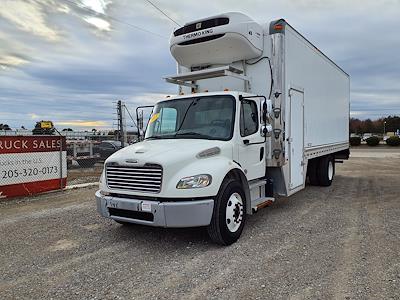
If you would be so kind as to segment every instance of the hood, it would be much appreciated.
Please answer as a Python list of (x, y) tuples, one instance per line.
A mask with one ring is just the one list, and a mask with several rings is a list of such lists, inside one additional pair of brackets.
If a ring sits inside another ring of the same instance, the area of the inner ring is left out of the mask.
[(232, 159), (232, 148), (231, 143), (224, 141), (192, 139), (163, 139), (159, 140), (148, 140), (123, 148), (115, 153), (107, 159), (106, 163), (117, 162), (120, 164), (129, 164), (141, 166), (147, 163), (153, 163), (162, 165), (164, 167), (171, 164), (181, 164), (185, 165), (188, 161), (192, 161), (196, 159), (196, 155), (202, 151), (215, 147), (220, 147), (222, 155)]

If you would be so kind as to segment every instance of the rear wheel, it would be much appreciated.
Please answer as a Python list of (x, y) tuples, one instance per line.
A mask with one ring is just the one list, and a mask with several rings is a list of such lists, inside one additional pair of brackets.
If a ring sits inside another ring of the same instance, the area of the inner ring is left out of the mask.
[(210, 238), (215, 242), (222, 245), (229, 245), (237, 241), (241, 234), (244, 227), (246, 215), (246, 201), (243, 189), (240, 183), (234, 180), (230, 180), (226, 182), (215, 200), (213, 214), (211, 222), (207, 229)]
[(330, 186), (333, 180), (333, 179), (335, 172), (335, 168), (334, 157), (332, 156), (322, 156), (319, 161), (317, 172), (319, 184), (321, 186)]

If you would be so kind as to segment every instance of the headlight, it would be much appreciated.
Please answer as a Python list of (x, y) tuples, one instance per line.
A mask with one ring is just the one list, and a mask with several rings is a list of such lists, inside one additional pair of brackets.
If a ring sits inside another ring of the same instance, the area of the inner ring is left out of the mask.
[(205, 174), (201, 174), (199, 175), (198, 175), (182, 178), (178, 183), (176, 187), (178, 189), (184, 189), (201, 188), (209, 186), (211, 183), (212, 179), (211, 175)]

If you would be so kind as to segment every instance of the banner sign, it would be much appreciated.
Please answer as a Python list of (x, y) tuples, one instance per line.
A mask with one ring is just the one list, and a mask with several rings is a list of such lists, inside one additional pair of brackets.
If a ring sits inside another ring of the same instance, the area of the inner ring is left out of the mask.
[(24, 196), (64, 188), (66, 184), (67, 171), (66, 154), (66, 146), (65, 137), (55, 136), (0, 136), (0, 199), (5, 198), (19, 196)]

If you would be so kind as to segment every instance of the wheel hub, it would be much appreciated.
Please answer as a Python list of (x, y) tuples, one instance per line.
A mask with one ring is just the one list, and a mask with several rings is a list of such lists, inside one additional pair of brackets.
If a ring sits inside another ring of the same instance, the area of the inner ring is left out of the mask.
[(233, 193), (228, 200), (226, 210), (226, 224), (230, 232), (236, 232), (239, 228), (242, 222), (243, 216), (243, 201), (241, 196), (237, 193)]
[(329, 161), (328, 166), (328, 176), (329, 180), (332, 180), (333, 178), (334, 170), (332, 161)]

